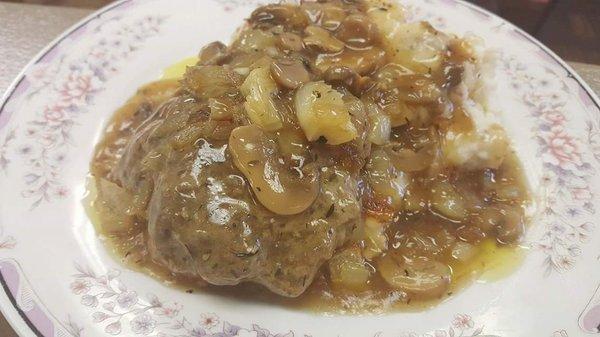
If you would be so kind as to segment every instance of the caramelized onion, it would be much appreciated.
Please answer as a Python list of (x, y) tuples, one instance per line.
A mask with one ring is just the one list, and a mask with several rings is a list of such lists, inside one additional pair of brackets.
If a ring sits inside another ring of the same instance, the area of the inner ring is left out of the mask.
[(428, 145), (416, 152), (409, 149), (396, 149), (392, 146), (386, 147), (386, 151), (391, 159), (394, 166), (398, 169), (404, 172), (415, 172), (424, 170), (430, 167), (434, 158), (434, 150), (433, 145)]
[(434, 261), (423, 261), (421, 260), (407, 261), (403, 263), (398, 263), (388, 255), (378, 260), (378, 271), (386, 282), (391, 286), (405, 291), (411, 294), (426, 298), (433, 298), (442, 296), (449, 287), (451, 276), (451, 270), (447, 265)]

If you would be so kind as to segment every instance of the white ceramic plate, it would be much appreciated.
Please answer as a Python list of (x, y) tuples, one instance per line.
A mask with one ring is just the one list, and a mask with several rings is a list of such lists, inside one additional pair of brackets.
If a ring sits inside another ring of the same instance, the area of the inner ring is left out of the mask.
[(18, 77), (2, 102), (0, 119), (0, 281), (4, 290), (0, 295), (0, 307), (15, 328), (22, 336), (131, 336), (142, 335), (168, 337), (235, 336), (271, 337), (280, 336), (440, 337), (475, 336), (573, 337), (600, 334), (600, 231), (596, 230), (599, 208), (600, 114), (598, 98), (562, 60), (523, 32), (499, 18), (469, 4), (453, 0), (409, 0), (415, 19), (425, 18), (441, 29), (462, 34), (471, 30), (484, 38), (488, 47), (500, 50), (496, 94), (493, 100), (525, 164), (532, 186), (548, 195), (541, 202), (542, 215), (532, 225), (524, 243), (532, 247), (520, 269), (502, 281), (475, 284), (435, 308), (421, 313), (396, 313), (377, 316), (346, 316), (330, 317), (262, 304), (238, 301), (200, 293), (189, 294), (166, 287), (150, 277), (122, 267), (112, 259), (97, 238), (81, 202), (92, 151), (108, 118), (139, 86), (157, 78), (163, 68), (195, 53), (203, 44), (216, 40), (228, 40), (243, 18), (258, 4), (253, 0), (123, 0), (96, 12), (49, 45)]

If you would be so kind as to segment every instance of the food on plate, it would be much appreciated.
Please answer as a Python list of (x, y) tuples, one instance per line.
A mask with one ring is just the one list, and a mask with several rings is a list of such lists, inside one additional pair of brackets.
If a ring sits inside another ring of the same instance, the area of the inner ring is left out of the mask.
[(334, 0), (268, 5), (256, 9), (229, 46), (217, 41), (206, 45), (182, 75), (171, 69), (165, 79), (143, 86), (114, 116), (104, 134), (91, 165), (95, 194), (94, 207), (100, 232), (125, 262), (178, 284), (208, 287), (257, 284), (280, 296), (342, 309), (383, 308), (442, 299), (450, 295), (468, 275), (480, 269), (487, 252), (513, 247), (523, 234), (529, 195), (519, 163), (511, 147), (510, 140), (486, 101), (493, 77), (493, 60), (476, 38), (461, 38), (437, 30), (426, 22), (407, 22), (404, 9), (391, 2)]

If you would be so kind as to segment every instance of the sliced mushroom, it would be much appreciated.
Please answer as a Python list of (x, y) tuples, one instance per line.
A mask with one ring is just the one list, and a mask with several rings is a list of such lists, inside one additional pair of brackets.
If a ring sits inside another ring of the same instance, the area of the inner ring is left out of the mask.
[(251, 15), (250, 22), (260, 27), (265, 27), (281, 25), (294, 29), (303, 29), (309, 22), (308, 18), (304, 12), (297, 6), (286, 4), (273, 4), (271, 5), (263, 6), (254, 11)]
[(330, 32), (325, 29), (318, 26), (310, 26), (305, 29), (305, 34), (307, 35), (304, 39), (304, 43), (308, 46), (315, 47), (315, 48), (325, 52), (329, 52), (333, 53), (342, 51), (345, 46), (343, 42), (332, 36)]
[(220, 65), (227, 58), (228, 54), (226, 45), (218, 41), (209, 44), (202, 48), (198, 56), (199, 58), (199, 64), (206, 65)]
[(255, 195), (262, 205), (274, 213), (282, 215), (291, 215), (300, 213), (310, 207), (317, 197), (319, 192), (318, 168), (311, 163), (307, 163), (308, 159), (294, 157), (295, 163), (291, 160), (287, 160), (281, 156), (276, 141), (270, 138), (262, 129), (255, 125), (249, 125), (236, 128), (232, 131), (229, 141), (229, 150), (236, 166), (248, 180)]
[(237, 53), (232, 54), (232, 63), (238, 63), (236, 59), (240, 57), (248, 57), (255, 60), (256, 55), (259, 55), (263, 54), (257, 52), (265, 50), (268, 48), (276, 46), (277, 38), (271, 31), (256, 29), (248, 29), (241, 32), (239, 36), (232, 45), (232, 50), (248, 52), (251, 56)]
[(310, 145), (301, 129), (293, 128), (284, 128), (277, 131), (277, 140), (279, 147), (279, 149), (283, 156), (287, 156), (291, 157), (295, 156), (300, 157), (305, 157), (309, 155), (308, 152), (310, 148)]
[(277, 84), (286, 89), (295, 89), (305, 83), (310, 81), (310, 76), (303, 63), (297, 60), (287, 58), (273, 61), (270, 67), (271, 75)]
[(316, 68), (324, 72), (331, 67), (336, 66), (344, 66), (352, 69), (360, 75), (368, 75), (374, 71), (379, 67), (382, 66), (385, 60), (385, 52), (381, 49), (377, 47), (370, 47), (370, 48), (358, 50), (350, 49), (344, 49), (343, 51), (332, 54), (320, 54), (315, 61)]
[(278, 36), (278, 38), (276, 42), (279, 47), (284, 50), (289, 51), (300, 51), (304, 48), (304, 44), (301, 37), (296, 34), (288, 32), (284, 32)]
[(361, 86), (362, 83), (361, 78), (354, 70), (348, 67), (342, 66), (333, 66), (326, 70), (323, 76), (325, 81), (330, 84), (334, 86), (342, 86), (350, 90), (353, 94), (358, 95), (362, 89)]
[(354, 14), (345, 18), (341, 23), (335, 34), (338, 39), (346, 43), (348, 46), (358, 48), (364, 48), (372, 45), (376, 42), (378, 34), (377, 26), (366, 16), (358, 14)]
[(346, 11), (342, 8), (340, 8), (334, 5), (326, 5), (319, 11), (321, 12), (320, 21), (321, 26), (329, 30), (333, 31), (337, 29), (341, 24), (344, 19), (347, 15)]
[(422, 298), (433, 298), (440, 297), (445, 293), (449, 286), (451, 278), (451, 269), (446, 265), (436, 261), (425, 261), (421, 260), (407, 261), (403, 263), (399, 263), (389, 256), (385, 256), (379, 259), (377, 264), (379, 272), (385, 281), (391, 286), (405, 291), (412, 295), (418, 296)]

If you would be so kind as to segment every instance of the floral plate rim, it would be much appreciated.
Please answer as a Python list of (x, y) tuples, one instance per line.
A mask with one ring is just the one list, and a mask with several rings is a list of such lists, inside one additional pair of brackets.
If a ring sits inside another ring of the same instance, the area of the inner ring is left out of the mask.
[[(0, 114), (4, 110), (5, 106), (9, 101), (21, 83), (25, 78), (28, 71), (48, 54), (54, 50), (62, 41), (69, 37), (88, 24), (94, 19), (125, 4), (137, 1), (135, 0), (119, 0), (100, 9), (87, 16), (72, 26), (52, 41), (43, 49), (26, 65), (9, 86), (0, 101)], [(3, 288), (4, 292), (0, 295), (0, 308), (7, 317), (10, 324), (22, 335), (28, 335), (33, 334), (37, 336), (45, 336), (37, 330), (35, 326), (19, 307), (15, 298), (8, 289), (3, 273), (0, 272), (0, 284)], [(577, 83), (586, 93), (597, 107), (600, 108), (600, 100), (596, 94), (584, 80), (563, 60), (551, 50), (542, 43), (530, 35), (502, 18), (503, 22), (516, 32), (542, 50), (545, 54), (551, 58), (553, 62), (563, 68)], [(491, 17), (498, 18), (498, 16), (484, 9), (463, 0), (442, 0), (446, 2), (456, 3)], [(7, 299), (10, 304), (7, 304)]]
[[(41, 49), (20, 71), (11, 82), (2, 95), (0, 99), (0, 116), (5, 110), (6, 106), (18, 87), (25, 78), (28, 71), (56, 48), (63, 41), (87, 25), (93, 20), (130, 2), (134, 2), (137, 0), (118, 0), (94, 11), (81, 19), (65, 30)], [(0, 273), (0, 312), (12, 328), (21, 336), (52, 337), (43, 335), (32, 321), (19, 306), (15, 297), (11, 292), (4, 275), (1, 271)]]

